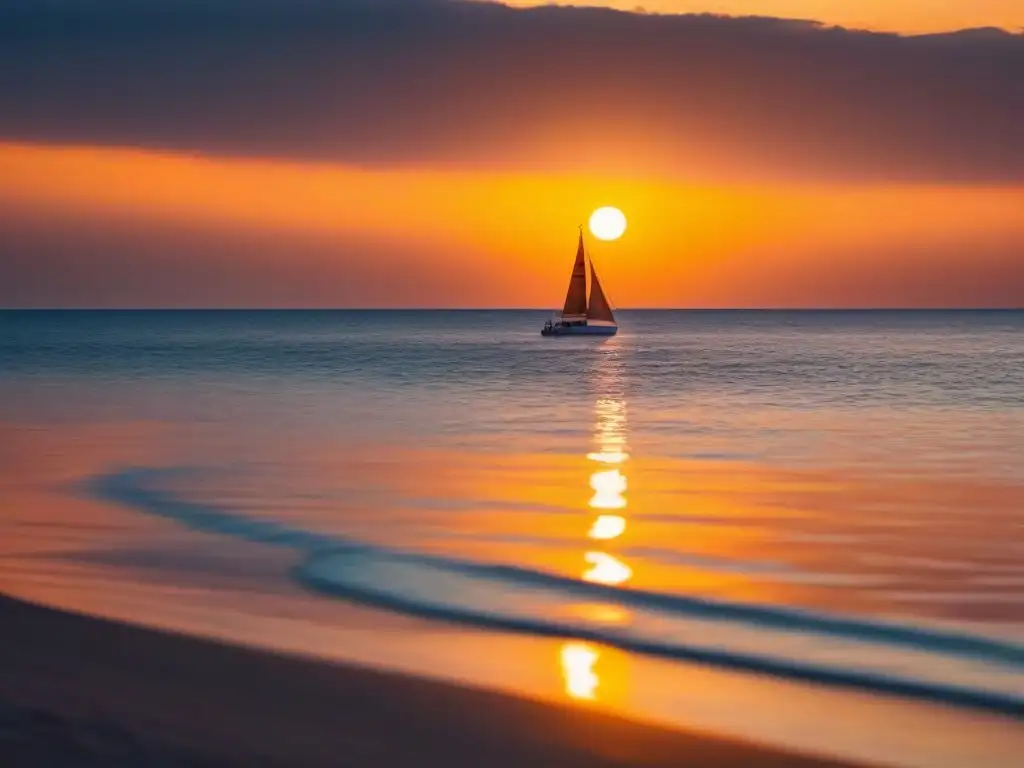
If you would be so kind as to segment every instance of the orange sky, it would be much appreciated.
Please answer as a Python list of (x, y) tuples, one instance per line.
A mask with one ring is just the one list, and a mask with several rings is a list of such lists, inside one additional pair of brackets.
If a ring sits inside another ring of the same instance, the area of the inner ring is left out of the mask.
[[(370, 170), (336, 164), (211, 158), (111, 148), (44, 146), (0, 143), (0, 210), (12, 223), (39, 221), (38, 228), (72, 234), (83, 220), (100, 229), (100, 240), (79, 245), (55, 267), (49, 299), (8, 283), (2, 303), (119, 302), (146, 305), (211, 303), (202, 288), (221, 275), (221, 303), (348, 306), (552, 306), (560, 302), (574, 250), (576, 225), (600, 204), (616, 204), (626, 212), (631, 226), (621, 242), (592, 246), (612, 298), (620, 306), (878, 306), (1024, 304), (1024, 188), (968, 186), (819, 185), (766, 182), (727, 186), (575, 175), (456, 171), (410, 167)], [(125, 263), (104, 263), (116, 249), (119, 230), (143, 230), (143, 248), (181, 232), (201, 231), (211, 242), (173, 264), (126, 250)], [(114, 290), (111, 299), (86, 292), (75, 302), (74, 270), (93, 267)], [(218, 241), (244, 237), (246, 247), (218, 250)], [(69, 299), (62, 299), (60, 283), (65, 272)], [(298, 284), (293, 295), (281, 286), (289, 280)], [(147, 264), (133, 271), (132, 258)]]
[[(751, 307), (1024, 306), (1024, 90), (1016, 73), (1024, 68), (1024, 35), (990, 32), (926, 39), (831, 29), (801, 22), (603, 12), (577, 8), (522, 9), (440, 0), (355, 3), (223, 0), (88, 1), (54, 8), (36, 3), (0, 5), (0, 306), (557, 306), (563, 296), (577, 228), (601, 204), (622, 207), (631, 223), (621, 243), (593, 245), (606, 289), (617, 306)], [(1022, 0), (985, 3), (792, 0), (661, 3), (650, 9), (772, 14), (911, 31), (1013, 22)]]
[[(642, 7), (650, 12), (673, 13), (713, 13), (731, 15), (753, 15), (816, 20), (852, 28), (916, 33), (945, 31), (992, 26), (1018, 31), (1024, 28), (1024, 0), (572, 0), (558, 4), (573, 5), (605, 6), (626, 10)], [(505, 5), (528, 6), (551, 4), (546, 0), (501, 0)]]

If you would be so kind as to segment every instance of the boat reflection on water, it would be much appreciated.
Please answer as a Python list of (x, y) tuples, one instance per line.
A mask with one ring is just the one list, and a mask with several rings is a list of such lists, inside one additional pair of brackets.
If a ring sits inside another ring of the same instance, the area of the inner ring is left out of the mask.
[[(596, 381), (600, 394), (596, 402), (595, 450), (587, 454), (587, 459), (599, 466), (590, 475), (590, 488), (594, 491), (588, 505), (595, 513), (587, 534), (594, 545), (583, 554), (585, 564), (580, 577), (584, 581), (614, 586), (623, 585), (632, 578), (633, 570), (610, 550), (627, 529), (627, 519), (622, 513), (627, 507), (626, 493), (628, 485), (623, 466), (629, 457), (626, 439), (626, 405), (622, 390), (622, 374), (616, 351), (610, 350), (602, 358)], [(596, 702), (601, 679), (596, 669), (602, 650), (588, 643), (572, 641), (563, 644), (560, 658), (565, 692), (572, 699)], [(621, 607), (596, 603), (587, 603), (577, 606), (580, 616), (595, 623), (608, 624), (622, 624), (628, 622), (630, 616)]]

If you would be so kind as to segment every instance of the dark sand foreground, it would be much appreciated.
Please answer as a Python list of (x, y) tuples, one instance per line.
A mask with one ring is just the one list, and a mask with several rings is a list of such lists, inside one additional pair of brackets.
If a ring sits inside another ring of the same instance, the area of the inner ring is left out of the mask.
[(285, 766), (558, 766), (813, 766), (824, 762), (701, 736), (651, 728), (579, 708), (546, 705), (501, 695), (354, 668), (274, 655), (55, 611), (0, 597), (0, 764), (3, 768), (85, 766)]

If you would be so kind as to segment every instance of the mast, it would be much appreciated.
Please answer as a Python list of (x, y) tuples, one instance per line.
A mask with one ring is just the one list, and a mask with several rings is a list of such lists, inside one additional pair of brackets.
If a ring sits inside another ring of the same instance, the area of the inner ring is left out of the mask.
[(587, 318), (586, 273), (586, 260), (581, 226), (576, 256), (562, 313), (562, 321), (580, 321)]

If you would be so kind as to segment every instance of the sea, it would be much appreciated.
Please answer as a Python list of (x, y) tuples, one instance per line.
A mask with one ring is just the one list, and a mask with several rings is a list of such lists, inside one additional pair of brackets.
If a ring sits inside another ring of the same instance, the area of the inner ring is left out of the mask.
[(892, 765), (1012, 765), (1024, 747), (1024, 311), (621, 311), (615, 338), (541, 338), (544, 311), (14, 311), (0, 311), (0, 592), (90, 614), (239, 643), (610, 710), (638, 719)]

